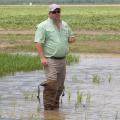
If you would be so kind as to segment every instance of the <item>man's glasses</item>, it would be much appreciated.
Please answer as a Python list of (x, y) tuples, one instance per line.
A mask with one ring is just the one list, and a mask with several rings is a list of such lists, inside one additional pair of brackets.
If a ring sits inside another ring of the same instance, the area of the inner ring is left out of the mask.
[(56, 11), (52, 11), (52, 14), (61, 13), (61, 11), (59, 10), (54, 10)]

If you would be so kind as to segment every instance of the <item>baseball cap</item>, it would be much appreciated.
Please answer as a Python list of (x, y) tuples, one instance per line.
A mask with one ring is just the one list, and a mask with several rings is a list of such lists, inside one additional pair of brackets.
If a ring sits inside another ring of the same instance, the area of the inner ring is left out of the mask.
[(53, 4), (49, 5), (49, 11), (53, 11), (58, 8), (60, 8), (60, 6), (56, 4)]

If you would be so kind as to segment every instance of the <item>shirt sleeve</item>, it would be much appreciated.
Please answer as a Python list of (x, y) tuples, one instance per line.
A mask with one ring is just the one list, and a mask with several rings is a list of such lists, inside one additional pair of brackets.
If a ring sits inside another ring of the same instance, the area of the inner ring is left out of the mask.
[(43, 26), (42, 25), (38, 25), (35, 33), (35, 38), (34, 42), (43, 43), (45, 42), (45, 30)]

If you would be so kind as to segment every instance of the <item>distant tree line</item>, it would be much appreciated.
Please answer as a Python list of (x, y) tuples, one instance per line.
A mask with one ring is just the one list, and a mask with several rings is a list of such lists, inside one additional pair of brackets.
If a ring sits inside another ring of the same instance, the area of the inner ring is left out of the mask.
[(120, 0), (0, 0), (0, 4), (2, 5), (3, 4), (27, 4), (31, 3), (36, 4), (48, 4), (53, 3), (68, 4), (120, 4)]

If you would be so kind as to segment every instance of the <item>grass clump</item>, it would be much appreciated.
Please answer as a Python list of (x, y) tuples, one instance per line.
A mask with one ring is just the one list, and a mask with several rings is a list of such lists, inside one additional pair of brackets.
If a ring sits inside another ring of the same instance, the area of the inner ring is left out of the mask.
[(6, 75), (9, 74), (13, 74), (18, 71), (20, 72), (21, 71), (26, 71), (37, 70), (43, 67), (42, 66), (41, 64), (38, 56), (25, 55), (15, 54), (1, 53), (0, 56), (0, 76)]
[(81, 104), (82, 100), (82, 93), (79, 92), (79, 89), (77, 92), (77, 105)]
[(69, 66), (71, 63), (78, 63), (79, 61), (79, 56), (77, 56), (71, 53), (69, 53), (66, 57), (66, 62)]
[(100, 80), (102, 79), (99, 78), (101, 77), (96, 74), (94, 74), (93, 73), (92, 78), (93, 83), (100, 84)]
[(108, 77), (108, 82), (111, 83), (112, 77), (110, 73)]
[(36, 99), (36, 95), (37, 96), (35, 91), (30, 91), (32, 92), (28, 91), (23, 91), (23, 95), (25, 100), (31, 100), (31, 101)]
[[(24, 54), (14, 54), (4, 53), (0, 53), (0, 76), (4, 76), (5, 75), (10, 74), (14, 75), (16, 71), (17, 72), (23, 71), (24, 72), (29, 71), (38, 70), (43, 68), (41, 63), (40, 60), (39, 56)], [(67, 63), (67, 64), (74, 63), (72, 62), (77, 62), (78, 58), (75, 56), (71, 54), (70, 54), (66, 57)]]
[(72, 94), (71, 90), (70, 89), (69, 87), (67, 90), (67, 101), (70, 102)]

